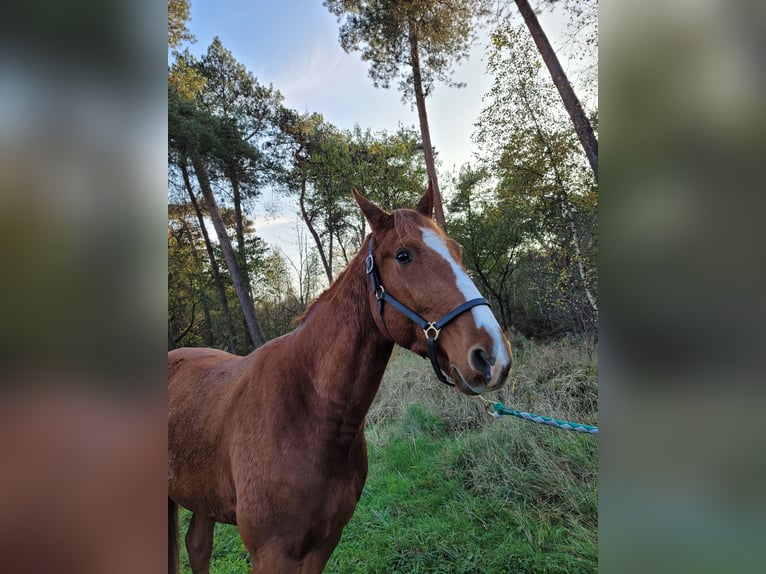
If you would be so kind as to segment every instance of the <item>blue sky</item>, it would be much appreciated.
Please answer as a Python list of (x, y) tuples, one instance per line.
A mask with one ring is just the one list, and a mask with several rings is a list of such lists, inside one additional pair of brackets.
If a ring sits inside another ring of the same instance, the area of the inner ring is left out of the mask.
[[(418, 127), (417, 114), (413, 106), (401, 102), (401, 95), (395, 86), (390, 89), (376, 89), (368, 75), (368, 67), (357, 52), (346, 54), (339, 45), (337, 19), (317, 0), (191, 0), (191, 20), (188, 26), (198, 41), (189, 48), (196, 56), (204, 53), (215, 36), (264, 84), (271, 84), (284, 95), (285, 105), (302, 112), (319, 112), (328, 121), (340, 128), (349, 129), (357, 123), (364, 129), (395, 131), (399, 124)], [(491, 87), (491, 79), (486, 73), (485, 41), (480, 40), (472, 51), (470, 58), (455, 69), (453, 80), (468, 84), (460, 89), (437, 85), (427, 104), (432, 141), (438, 154), (440, 181), (472, 158), (471, 133), (483, 106), (482, 97)], [(290, 256), (294, 256), (296, 211), (282, 198), (277, 198), (281, 204), (278, 217), (267, 217), (262, 204), (276, 198), (266, 193), (255, 214), (256, 233), (270, 243), (278, 245)], [(548, 13), (540, 17), (547, 30), (553, 31), (554, 21)]]

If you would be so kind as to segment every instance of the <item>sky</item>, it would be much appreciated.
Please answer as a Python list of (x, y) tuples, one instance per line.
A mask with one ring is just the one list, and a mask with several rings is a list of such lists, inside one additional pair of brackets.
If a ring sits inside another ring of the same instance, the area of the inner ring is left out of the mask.
[[(363, 129), (394, 132), (399, 124), (418, 127), (417, 113), (412, 104), (403, 103), (395, 82), (391, 89), (375, 88), (368, 74), (368, 66), (357, 51), (347, 55), (340, 46), (338, 39), (339, 23), (319, 0), (191, 0), (191, 19), (188, 26), (197, 41), (189, 47), (194, 55), (203, 55), (215, 36), (219, 36), (223, 44), (263, 84), (271, 84), (283, 94), (285, 105), (300, 112), (318, 112), (329, 122), (342, 129), (351, 129), (357, 123)], [(491, 86), (492, 78), (486, 74), (486, 37), (474, 46), (468, 60), (455, 68), (453, 80), (468, 84), (463, 88), (451, 88), (439, 83), (426, 103), (432, 142), (438, 155), (440, 180), (472, 159), (471, 135), (483, 105), (482, 98)], [(266, 191), (253, 213), (257, 234), (270, 244), (279, 245), (288, 256), (295, 257), (296, 209), (285, 199)], [(560, 26), (558, 18), (547, 12), (539, 17), (552, 38)], [(276, 208), (276, 214), (265, 209), (266, 203)]]

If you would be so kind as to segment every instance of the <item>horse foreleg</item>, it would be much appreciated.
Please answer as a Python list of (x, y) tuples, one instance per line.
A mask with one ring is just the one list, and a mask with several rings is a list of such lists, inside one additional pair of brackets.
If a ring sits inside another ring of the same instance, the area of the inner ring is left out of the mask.
[(211, 519), (196, 513), (192, 515), (189, 527), (185, 539), (191, 569), (194, 574), (209, 574), (209, 569), (213, 543), (213, 535), (215, 522)]
[(168, 574), (178, 574), (179, 570), (179, 545), (178, 518), (179, 511), (177, 505), (173, 500), (168, 497)]
[(252, 558), (252, 574), (321, 574), (330, 556), (337, 545), (340, 538), (340, 529), (337, 533), (333, 533), (317, 546), (301, 556), (296, 555), (295, 549), (290, 550), (295, 544), (294, 540), (289, 541), (273, 538), (257, 547), (253, 544), (247, 535), (243, 536), (243, 540)]
[(334, 536), (312, 551), (306, 556), (299, 571), (302, 574), (320, 574), (324, 571), (325, 566), (338, 543), (340, 538), (340, 533), (338, 536)]

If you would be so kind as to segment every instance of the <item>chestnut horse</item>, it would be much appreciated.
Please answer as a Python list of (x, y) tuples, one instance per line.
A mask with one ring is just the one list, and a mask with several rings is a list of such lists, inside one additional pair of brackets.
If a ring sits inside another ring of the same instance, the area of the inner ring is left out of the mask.
[(253, 573), (317, 573), (323, 570), (359, 500), (368, 473), (364, 420), (377, 392), (395, 343), (423, 356), (430, 355), (441, 380), (447, 372), (459, 392), (477, 394), (502, 387), (511, 366), (511, 348), (492, 313), (460, 263), (460, 247), (432, 222), (432, 193), (430, 186), (415, 210), (401, 209), (388, 213), (354, 191), (354, 197), (373, 230), (350, 265), (310, 307), (295, 331), (273, 340), (243, 358), (214, 349), (186, 348), (169, 352), (168, 445), (169, 515), (169, 572), (178, 569), (177, 504), (193, 511), (186, 541), (192, 571), (196, 574), (209, 572), (215, 522), (236, 524), (252, 559)]

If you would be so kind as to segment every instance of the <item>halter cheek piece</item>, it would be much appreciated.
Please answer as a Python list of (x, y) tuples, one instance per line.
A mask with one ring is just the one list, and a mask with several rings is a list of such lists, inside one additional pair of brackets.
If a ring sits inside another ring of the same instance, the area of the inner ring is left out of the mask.
[(436, 342), (443, 327), (452, 320), (464, 312), (477, 306), (484, 305), (489, 306), (488, 302), (483, 298), (472, 299), (460, 305), (442, 318), (435, 322), (429, 322), (397, 300), (384, 289), (377, 269), (374, 264), (372, 238), (370, 236), (368, 254), (365, 263), (366, 272), (370, 278), (371, 288), (377, 300), (380, 317), (389, 337), (393, 340), (385, 322), (384, 311), (384, 305), (386, 301), (419, 326), (423, 331), (426, 338), (428, 353), (432, 366), (439, 381), (450, 386), (455, 385), (448, 381), (438, 364)]

